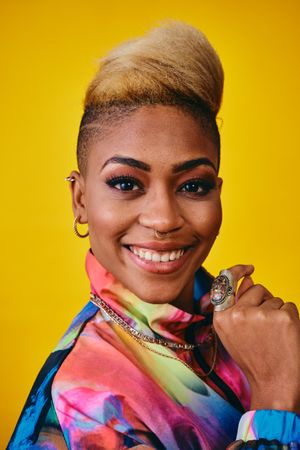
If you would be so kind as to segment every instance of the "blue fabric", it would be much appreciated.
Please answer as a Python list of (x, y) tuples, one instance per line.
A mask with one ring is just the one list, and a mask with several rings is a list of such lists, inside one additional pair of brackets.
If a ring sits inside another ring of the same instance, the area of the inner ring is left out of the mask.
[(288, 411), (270, 410), (257, 410), (255, 413), (252, 426), (256, 433), (258, 438), (263, 438), (269, 440), (277, 440), (283, 444), (287, 444), (292, 442), (296, 442), (300, 443), (300, 415)]
[[(33, 386), (22, 412), (14, 432), (7, 448), (9, 450), (25, 450), (32, 446), (36, 441), (43, 425), (46, 417), (51, 406), (51, 388), (54, 377), (64, 360), (73, 348), (73, 346), (69, 346), (67, 349), (55, 351), (50, 355), (41, 370)], [(68, 335), (72, 329), (77, 329), (77, 337), (87, 321), (98, 311), (98, 307), (89, 302), (75, 318), (64, 336)], [(72, 342), (74, 346), (75, 341)]]
[(196, 275), (194, 281), (194, 298), (197, 302), (198, 301), (200, 300), (202, 296), (210, 290), (213, 279), (213, 277), (202, 267), (201, 267), (197, 270)]

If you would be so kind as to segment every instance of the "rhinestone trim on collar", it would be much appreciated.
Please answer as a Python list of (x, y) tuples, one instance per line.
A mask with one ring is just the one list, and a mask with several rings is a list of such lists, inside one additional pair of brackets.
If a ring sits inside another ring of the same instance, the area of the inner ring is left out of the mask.
[(199, 347), (203, 344), (189, 344), (187, 343), (183, 344), (170, 341), (160, 338), (154, 338), (150, 336), (144, 334), (137, 330), (131, 326), (122, 318), (105, 302), (95, 294), (91, 293), (90, 300), (97, 306), (104, 310), (114, 322), (121, 326), (125, 330), (135, 337), (149, 343), (158, 344), (172, 349), (191, 350), (195, 348)]
[(201, 374), (195, 370), (184, 361), (178, 357), (162, 353), (150, 347), (144, 342), (158, 344), (169, 348), (176, 349), (191, 350), (197, 347), (201, 346), (201, 344), (181, 344), (157, 338), (150, 337), (136, 330), (132, 327), (124, 320), (105, 302), (95, 294), (91, 293), (90, 299), (95, 305), (103, 310), (111, 319), (114, 322), (118, 325), (139, 344), (150, 351), (161, 356), (180, 362), (195, 374), (201, 378), (206, 378), (212, 373), (215, 367), (217, 358), (217, 336), (212, 326), (211, 332), (213, 337), (213, 348), (212, 363), (210, 368), (207, 373)]

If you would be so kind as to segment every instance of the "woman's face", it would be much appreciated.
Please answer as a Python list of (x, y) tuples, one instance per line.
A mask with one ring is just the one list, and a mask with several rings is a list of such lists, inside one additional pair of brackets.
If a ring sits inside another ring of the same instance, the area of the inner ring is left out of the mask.
[[(88, 222), (90, 242), (93, 253), (99, 262), (125, 286), (144, 301), (152, 303), (171, 303), (190, 312), (194, 273), (204, 261), (210, 250), (220, 228), (222, 215), (220, 198), (221, 180), (217, 175), (218, 158), (215, 146), (203, 132), (197, 120), (177, 107), (158, 105), (141, 107), (120, 124), (111, 127), (110, 131), (90, 144), (86, 173), (84, 177), (76, 172), (71, 173), (77, 179), (72, 185), (74, 214), (79, 216), (82, 223)], [(157, 239), (154, 230), (170, 234), (164, 239)]]

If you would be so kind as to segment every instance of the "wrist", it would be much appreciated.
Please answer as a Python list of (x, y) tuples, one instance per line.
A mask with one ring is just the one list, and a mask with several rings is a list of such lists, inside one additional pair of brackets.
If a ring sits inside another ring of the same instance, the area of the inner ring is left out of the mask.
[(300, 414), (300, 396), (299, 381), (292, 378), (283, 378), (278, 375), (272, 379), (262, 381), (257, 378), (252, 378), (250, 382), (251, 396), (251, 401), (250, 405), (252, 410), (277, 410), (293, 412), (293, 413)]
[(290, 399), (289, 397), (280, 395), (279, 398), (278, 393), (274, 393), (274, 394), (270, 396), (264, 395), (252, 395), (251, 400), (250, 406), (251, 410), (279, 410), (292, 412), (300, 415), (300, 401), (292, 397)]

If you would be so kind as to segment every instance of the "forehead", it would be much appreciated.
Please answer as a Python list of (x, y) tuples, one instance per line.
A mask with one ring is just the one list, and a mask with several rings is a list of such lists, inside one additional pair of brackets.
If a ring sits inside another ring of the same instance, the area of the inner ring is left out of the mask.
[(91, 142), (89, 152), (87, 168), (89, 172), (104, 164), (106, 160), (116, 155), (129, 157), (141, 160), (151, 166), (158, 166), (162, 169), (186, 160), (204, 157), (209, 158), (214, 165), (218, 167), (218, 153), (216, 148), (202, 128), (200, 121), (188, 113), (174, 106), (153, 105), (142, 107), (127, 116), (120, 122), (110, 125), (105, 132)]

